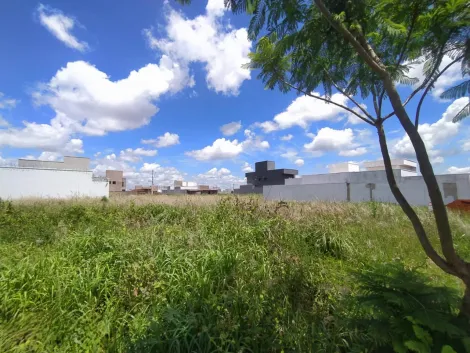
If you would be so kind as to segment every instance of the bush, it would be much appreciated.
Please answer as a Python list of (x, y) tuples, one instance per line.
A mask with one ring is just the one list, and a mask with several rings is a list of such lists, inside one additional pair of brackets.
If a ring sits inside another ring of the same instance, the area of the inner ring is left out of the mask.
[(466, 320), (461, 320), (455, 316), (455, 310), (460, 300), (458, 292), (451, 288), (432, 286), (426, 278), (416, 270), (408, 269), (400, 262), (384, 264), (376, 264), (354, 274), (359, 284), (360, 294), (357, 298), (359, 303), (360, 317), (359, 323), (368, 331), (370, 340), (366, 345), (367, 347), (376, 346), (381, 352), (392, 351), (397, 353), (416, 352), (420, 353), (437, 352), (449, 353), (454, 352), (470, 352), (470, 344), (469, 327), (466, 327)]

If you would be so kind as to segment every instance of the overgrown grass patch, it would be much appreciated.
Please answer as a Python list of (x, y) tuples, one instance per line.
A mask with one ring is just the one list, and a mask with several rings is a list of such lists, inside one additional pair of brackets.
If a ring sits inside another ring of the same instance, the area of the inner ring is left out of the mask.
[[(368, 310), (358, 303), (366, 291), (357, 274), (368, 273), (375, 267), (387, 274), (380, 266), (397, 264), (425, 279), (421, 286), (446, 287), (439, 305), (449, 307), (448, 316), (456, 312), (462, 287), (456, 279), (446, 275), (427, 260), (406, 218), (396, 206), (383, 204), (293, 203), (267, 203), (257, 198), (200, 198), (175, 200), (155, 197), (148, 202), (137, 199), (99, 201), (1, 202), (0, 207), (0, 352), (344, 352), (381, 352), (393, 348), (392, 336), (371, 336), (362, 323), (367, 317)], [(462, 255), (470, 255), (469, 216), (451, 214), (452, 226), (456, 235), (456, 247)], [(423, 208), (418, 212), (432, 235), (432, 241), (437, 242), (431, 215)]]

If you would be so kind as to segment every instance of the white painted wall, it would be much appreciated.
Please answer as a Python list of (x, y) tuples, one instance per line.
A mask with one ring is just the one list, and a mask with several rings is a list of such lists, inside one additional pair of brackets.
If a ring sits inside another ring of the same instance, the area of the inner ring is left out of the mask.
[(280, 201), (280, 200), (311, 201), (347, 201), (347, 188), (346, 183), (341, 183), (339, 184), (321, 184), (299, 185), (277, 185), (263, 186), (263, 195), (266, 200), (275, 200)]
[[(299, 178), (287, 179), (286, 181), (286, 185), (315, 184), (338, 183), (367, 183), (374, 182), (379, 183), (381, 182), (386, 183), (387, 181), (385, 171), (365, 171), (361, 172), (349, 172), (335, 173), (321, 174), (305, 175)], [(394, 170), (395, 177), (398, 179), (401, 178), (402, 172), (401, 170)]]
[[(397, 203), (384, 176), (378, 171), (373, 172), (349, 173), (343, 173), (333, 174), (338, 177), (328, 178), (328, 174), (307, 176), (297, 179), (301, 183), (288, 185), (266, 186), (263, 187), (263, 194), (266, 200), (285, 200), (308, 201), (316, 200), (335, 201), (348, 201), (346, 181), (350, 183), (349, 200), (353, 202), (371, 201), (371, 197), (370, 187), (373, 186), (372, 195), (372, 200), (376, 201)], [(409, 202), (413, 205), (427, 206), (429, 202), (428, 192), (422, 176), (408, 177), (401, 177), (397, 176), (397, 182), (399, 187)], [(445, 202), (447, 204), (455, 200), (455, 196), (445, 194), (444, 183), (455, 183), (457, 191), (456, 195), (458, 199), (470, 199), (470, 174), (461, 174), (459, 175), (441, 175), (437, 176), (438, 183)], [(358, 176), (364, 175), (360, 178), (355, 179), (363, 182), (356, 182), (350, 178), (347, 178), (347, 174)], [(333, 181), (338, 180), (343, 178), (343, 181), (338, 183)], [(369, 173), (375, 173), (376, 179), (373, 178), (374, 174)]]
[(359, 172), (360, 168), (358, 163), (350, 162), (346, 162), (342, 163), (339, 163), (328, 165), (328, 172), (331, 173), (352, 172)]
[(23, 168), (51, 169), (68, 170), (76, 170), (89, 171), (90, 159), (85, 157), (80, 157), (64, 156), (64, 161), (45, 161), (41, 160), (19, 159), (18, 162), (18, 167)]
[(43, 169), (21, 168), (2, 167), (0, 170), (0, 198), (5, 199), (34, 198), (59, 198), (82, 197), (109, 197), (109, 187), (107, 181), (92, 181), (92, 171), (77, 171), (65, 170)]

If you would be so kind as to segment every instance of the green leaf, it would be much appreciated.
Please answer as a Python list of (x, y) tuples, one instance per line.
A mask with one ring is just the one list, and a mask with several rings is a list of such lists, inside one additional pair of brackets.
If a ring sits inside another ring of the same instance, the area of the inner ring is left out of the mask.
[(393, 341), (392, 339), (392, 344), (393, 348), (396, 353), (407, 353), (408, 351), (408, 350), (404, 344), (404, 343), (399, 340), (394, 339)]
[(455, 123), (460, 121), (469, 116), (470, 116), (470, 103), (466, 103), (468, 104), (454, 117), (452, 121)]
[(466, 353), (470, 353), (470, 337), (465, 337), (462, 339), (462, 343), (465, 349), (465, 351)]
[(433, 341), (431, 336), (428, 332), (418, 325), (413, 324), (415, 325), (412, 326), (415, 334), (418, 339), (423, 342), (430, 346), (430, 344), (431, 346)]
[(456, 99), (464, 96), (470, 94), (470, 80), (467, 80), (455, 86), (450, 88), (443, 92), (440, 96), (440, 98), (447, 99)]
[(442, 347), (441, 353), (458, 353), (451, 347), (452, 346), (446, 345)]
[(421, 342), (411, 340), (405, 342), (405, 346), (410, 350), (414, 352), (421, 353), (429, 353), (429, 346)]

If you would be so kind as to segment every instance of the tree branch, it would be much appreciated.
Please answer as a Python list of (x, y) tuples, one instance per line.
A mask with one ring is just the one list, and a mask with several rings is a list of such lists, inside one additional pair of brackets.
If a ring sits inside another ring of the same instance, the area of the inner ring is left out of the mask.
[(415, 122), (415, 126), (418, 127), (419, 120), (421, 107), (424, 100), (427, 94), (439, 77), (448, 69), (454, 64), (463, 59), (464, 55), (461, 55), (450, 63), (432, 79), (427, 86), (421, 97), (416, 110)]
[[(436, 62), (429, 76), (411, 93), (404, 102), (403, 104), (404, 108), (420, 90), (421, 91), (429, 82), (429, 81), (436, 71), (440, 65), (442, 61), (442, 59), (444, 55), (444, 51), (445, 45), (442, 45), (439, 52), (438, 56), (439, 58)], [(392, 112), (383, 117), (384, 121), (391, 117), (396, 114), (394, 113), (396, 112)]]
[[(417, 9), (418, 7), (415, 3), (414, 10), (414, 11), (411, 24), (410, 25), (405, 42), (402, 49), (395, 67), (395, 71), (398, 68), (401, 63), (403, 59), (409, 42), (414, 28), (414, 26), (418, 17), (418, 13)], [(383, 90), (380, 96), (379, 103), (380, 113), (381, 111), (383, 98), (385, 93), (385, 90)], [(394, 115), (394, 111), (383, 118), (383, 122), (389, 118)], [(408, 99), (404, 104), (405, 107), (409, 100)], [(442, 47), (441, 52), (443, 48), (444, 47)]]
[(411, 222), (423, 249), (428, 257), (439, 267), (446, 272), (450, 274), (457, 275), (450, 264), (439, 255), (433, 247), (419, 218), (414, 210), (408, 202), (399, 188), (396, 182), (392, 166), (382, 122), (379, 122), (376, 126), (379, 138), (380, 146), (383, 158), (388, 183), (392, 193), (400, 206)]
[(375, 126), (375, 122), (368, 119), (362, 116), (350, 108), (341, 104), (335, 102), (331, 100), (315, 95), (312, 94), (299, 88), (294, 86), (288, 82), (284, 80), (281, 81), (286, 85), (299, 92), (303, 93), (303, 94), (316, 99), (332, 104), (341, 108), (353, 114), (365, 122), (373, 126)]
[(335, 88), (346, 97), (362, 111), (372, 122), (375, 122), (375, 118), (370, 115), (360, 104), (356, 102), (354, 98), (353, 98), (349, 95), (335, 83), (331, 76), (325, 68), (323, 69), (326, 74)]
[(366, 41), (366, 44), (365, 48), (343, 24), (333, 19), (333, 18), (330, 12), (326, 7), (322, 0), (313, 0), (321, 12), (331, 25), (334, 28), (354, 47), (358, 54), (369, 66), (375, 72), (382, 77), (388, 74), (387, 73), (386, 69), (377, 61), (377, 57), (375, 53)]
[(374, 85), (373, 85), (371, 89), (372, 94), (373, 98), (374, 109), (375, 109), (377, 119), (381, 119), (381, 110), (378, 103), (377, 96), (377, 92)]
[(386, 90), (391, 104), (415, 151), (418, 162), (423, 179), (426, 185), (433, 209), (434, 216), (439, 236), (443, 255), (447, 261), (460, 276), (468, 276), (470, 279), (470, 268), (467, 268), (464, 262), (456, 253), (446, 207), (440, 188), (427, 152), (425, 144), (416, 127), (411, 120), (401, 101), (400, 97), (393, 82), (389, 76), (384, 81), (384, 87)]
[(402, 49), (397, 62), (396, 65), (395, 69), (397, 69), (401, 63), (403, 59), (413, 31), (414, 30), (414, 26), (418, 17), (418, 10), (417, 12), (418, 7), (417, 3), (415, 3), (413, 15), (411, 24), (410, 25), (405, 42)]

